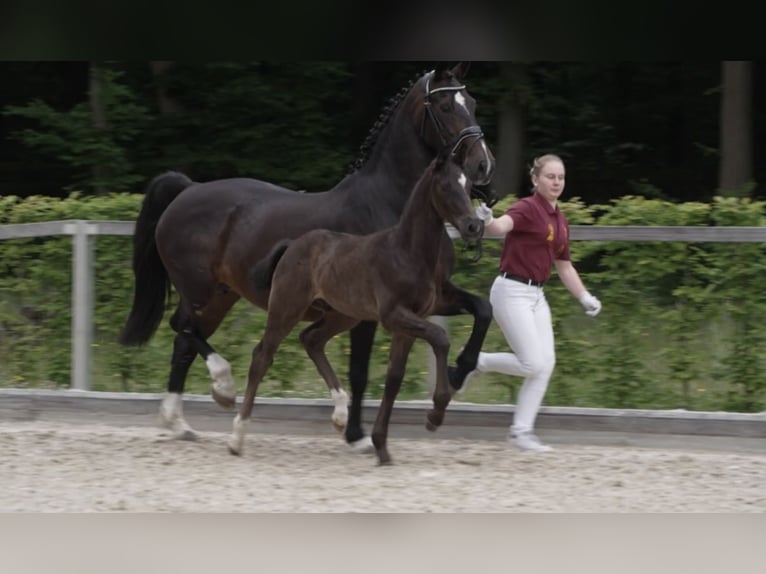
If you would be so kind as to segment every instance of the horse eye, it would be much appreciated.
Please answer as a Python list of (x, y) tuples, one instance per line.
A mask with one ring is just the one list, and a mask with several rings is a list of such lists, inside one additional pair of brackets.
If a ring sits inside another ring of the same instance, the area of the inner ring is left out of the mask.
[(449, 103), (444, 103), (440, 105), (440, 109), (441, 111), (446, 113), (450, 111), (451, 109), (451, 107)]

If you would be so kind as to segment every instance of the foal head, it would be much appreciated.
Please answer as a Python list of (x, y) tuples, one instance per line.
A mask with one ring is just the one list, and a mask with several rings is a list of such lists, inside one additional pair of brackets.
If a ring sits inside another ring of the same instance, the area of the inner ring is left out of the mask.
[(469, 68), (469, 63), (461, 63), (451, 68), (441, 62), (434, 70), (425, 74), (412, 91), (419, 100), (420, 107), (415, 114), (423, 140), (434, 150), (438, 150), (446, 146), (462, 167), (466, 174), (475, 184), (482, 185), (489, 183), (495, 167), (495, 158), (484, 140), (484, 136), (475, 116), (476, 102), (466, 89), (463, 80)]
[(432, 162), (425, 176), (430, 177), (430, 194), (431, 204), (442, 219), (450, 223), (458, 230), (462, 239), (467, 240), (481, 239), (483, 233), (484, 223), (476, 217), (471, 200), (472, 181), (468, 178), (463, 169), (449, 149), (445, 148)]

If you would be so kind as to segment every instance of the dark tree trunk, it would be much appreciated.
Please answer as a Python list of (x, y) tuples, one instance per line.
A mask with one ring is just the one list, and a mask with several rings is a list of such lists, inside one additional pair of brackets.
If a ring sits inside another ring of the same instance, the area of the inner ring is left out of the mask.
[(181, 104), (169, 94), (164, 78), (165, 73), (173, 67), (174, 61), (150, 61), (149, 66), (157, 87), (156, 93), (158, 108), (161, 114), (172, 114), (182, 111)]
[(496, 172), (493, 178), (492, 186), (496, 191), (499, 198), (512, 193), (520, 197), (524, 195), (526, 178), (525, 159), (526, 150), (525, 123), (528, 82), (525, 64), (504, 62), (499, 65), (503, 84), (509, 87), (498, 106), (499, 111), (496, 148), (494, 152), (496, 156)]
[[(108, 127), (106, 108), (103, 96), (103, 82), (102, 69), (97, 62), (91, 62), (89, 69), (89, 100), (93, 125), (97, 132), (103, 133), (106, 138), (105, 133)], [(103, 183), (108, 172), (108, 166), (96, 163), (93, 167), (92, 171), (95, 193), (100, 195), (106, 193)]]
[(740, 195), (746, 193), (745, 184), (752, 181), (753, 174), (752, 127), (752, 94), (751, 61), (723, 61), (722, 66), (722, 81), (720, 123), (719, 133), (720, 137), (719, 189), (721, 195)]

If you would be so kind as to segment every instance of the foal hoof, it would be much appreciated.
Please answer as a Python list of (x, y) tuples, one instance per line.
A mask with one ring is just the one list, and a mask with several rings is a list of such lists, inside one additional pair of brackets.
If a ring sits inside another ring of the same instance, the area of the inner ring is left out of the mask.
[(242, 447), (236, 442), (232, 440), (227, 442), (227, 446), (229, 453), (235, 456), (241, 456), (242, 452)]
[(226, 410), (234, 410), (236, 403), (236, 394), (235, 396), (219, 393), (214, 385), (211, 389), (211, 393), (212, 397), (217, 404)]
[(437, 430), (438, 427), (442, 425), (443, 420), (443, 416), (437, 416), (433, 410), (427, 413), (426, 421), (425, 425), (426, 429), (432, 432)]
[(378, 456), (379, 460), (378, 461), (378, 466), (389, 466), (393, 465), (393, 462), (388, 452), (384, 451), (383, 453), (379, 453)]

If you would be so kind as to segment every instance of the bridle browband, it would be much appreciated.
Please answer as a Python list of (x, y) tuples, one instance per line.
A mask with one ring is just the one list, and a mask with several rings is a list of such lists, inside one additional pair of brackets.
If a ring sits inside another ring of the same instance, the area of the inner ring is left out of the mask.
[[(432, 103), (430, 98), (433, 94), (446, 91), (457, 92), (465, 89), (466, 85), (452, 86), (445, 86), (430, 90), (430, 81), (434, 74), (433, 70), (426, 75), (425, 86), (424, 107), (426, 112), (423, 117), (423, 121), (421, 127), (421, 135), (424, 135), (425, 123), (425, 116), (429, 116), (445, 148), (448, 144), (445, 134), (446, 130), (442, 122), (434, 112), (431, 106)], [(475, 142), (480, 140), (485, 136), (478, 125), (473, 125), (463, 129), (458, 135), (456, 141), (452, 146), (451, 155), (454, 156), (464, 141), (469, 138), (476, 138)]]

